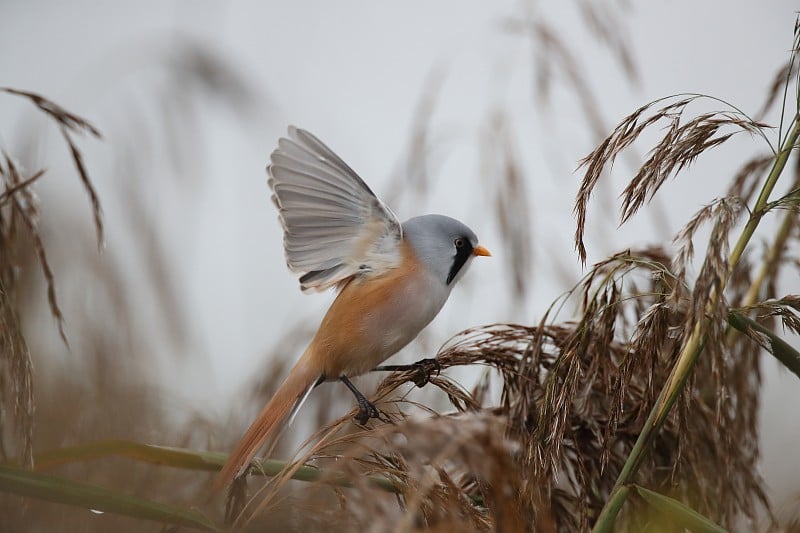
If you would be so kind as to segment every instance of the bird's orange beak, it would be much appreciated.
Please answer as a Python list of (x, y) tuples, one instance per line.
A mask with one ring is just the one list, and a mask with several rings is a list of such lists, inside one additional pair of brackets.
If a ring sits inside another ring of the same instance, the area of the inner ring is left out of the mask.
[(474, 256), (486, 256), (488, 257), (492, 255), (489, 250), (484, 247), (480, 245), (478, 245), (473, 249), (472, 254)]

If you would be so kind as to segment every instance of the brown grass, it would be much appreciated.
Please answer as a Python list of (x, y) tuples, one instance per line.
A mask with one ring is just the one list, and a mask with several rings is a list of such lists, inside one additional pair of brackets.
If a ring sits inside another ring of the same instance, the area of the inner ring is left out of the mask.
[[(18, 290), (19, 272), (19, 256), (25, 254), (21, 250), (30, 243), (43, 273), (50, 310), (57, 323), (61, 338), (66, 343), (67, 339), (64, 327), (64, 317), (58, 302), (53, 271), (39, 227), (40, 221), (39, 202), (31, 187), (46, 173), (43, 169), (25, 176), (10, 155), (4, 151), (0, 167), (0, 182), (4, 188), (0, 197), (0, 328), (0, 407), (5, 417), (10, 413), (12, 422), (9, 427), (5, 420), (0, 419), (2, 458), (15, 457), (23, 464), (30, 465), (33, 460), (33, 424), (34, 400), (31, 356), (19, 322)], [(99, 200), (83, 163), (81, 153), (72, 140), (71, 134), (87, 132), (96, 137), (100, 137), (99, 131), (85, 119), (73, 114), (51, 101), (37, 94), (4, 87), (0, 87), (1, 92), (25, 98), (58, 124), (79, 174), (81, 180), (91, 199), (98, 237), (102, 239), (102, 218)], [(5, 449), (13, 442), (16, 452)]]
[[(387, 530), (400, 523), (399, 530), (460, 528), (474, 530), (588, 530), (606, 504), (652, 410), (659, 404), (658, 389), (674, 379), (674, 366), (701, 322), (703, 355), (694, 360), (675, 409), (670, 412), (637, 466), (635, 483), (690, 504), (698, 512), (726, 527), (754, 527), (761, 512), (771, 513), (758, 470), (757, 419), (760, 382), (760, 345), (728, 333), (727, 314), (753, 291), (771, 285), (780, 265), (792, 264), (774, 250), (784, 250), (794, 233), (776, 236), (766, 274), (757, 274), (759, 265), (733, 251), (730, 244), (746, 212), (754, 221), (753, 199), (776, 155), (750, 159), (732, 179), (728, 195), (703, 206), (675, 236), (672, 246), (624, 251), (594, 265), (581, 283), (570, 291), (567, 301), (557, 301), (538, 325), (501, 324), (467, 331), (453, 338), (436, 356), (443, 373), (430, 376), (430, 384), (443, 393), (449, 404), (434, 410), (424, 406), (425, 421), (406, 415), (422, 406), (408, 398), (408, 384), (419, 380), (412, 372), (387, 377), (374, 397), (390, 420), (352, 431), (345, 416), (310, 439), (310, 448), (296, 458), (299, 464), (315, 464), (327, 472), (345, 472), (355, 485), (345, 490), (322, 484), (290, 492), (308, 505), (321, 524), (347, 524), (346, 528)], [(627, 117), (582, 162), (586, 169), (576, 203), (576, 246), (582, 259), (586, 257), (583, 234), (589, 200), (605, 170), (647, 130), (664, 125), (663, 133), (623, 191), (620, 218), (625, 223), (655, 197), (667, 179), (684, 172), (700, 155), (718, 148), (739, 131), (767, 140), (766, 123), (750, 119), (738, 109), (687, 114), (688, 105), (710, 100), (697, 94), (646, 104)], [(238, 505), (245, 507), (236, 524), (259, 529), (286, 493), (287, 475), (267, 482), (251, 499), (238, 492)], [(631, 499), (616, 522), (622, 530), (641, 530), (664, 521), (639, 499)], [(779, 315), (790, 329), (796, 328), (796, 297), (790, 295), (746, 307), (763, 319)], [(448, 369), (482, 364), (491, 370), (471, 392), (448, 378)], [(378, 473), (397, 482), (397, 495), (378, 493), (367, 477)], [(767, 209), (785, 206), (793, 218), (797, 215), (794, 188)], [(559, 320), (559, 309), (571, 303), (578, 307), (574, 320)], [(479, 467), (472, 458), (475, 443), (482, 452)]]
[[(422, 419), (404, 414), (418, 404), (406, 398), (414, 372), (394, 374), (383, 381), (374, 398), (392, 422), (347, 432), (352, 412), (310, 439), (317, 443), (298, 460), (329, 470), (351, 474), (355, 488), (334, 490), (323, 485), (300, 490), (295, 499), (320, 503), (323, 493), (333, 500), (314, 509), (339, 508), (325, 523), (341, 523), (357, 529), (382, 529), (391, 522), (438, 529), (458, 524), (467, 529), (515, 531), (521, 525), (538, 530), (586, 530), (596, 519), (655, 399), (656, 386), (665, 380), (690, 308), (670, 306), (671, 291), (682, 290), (668, 269), (669, 259), (663, 250), (626, 251), (594, 266), (574, 294), (581, 302), (581, 317), (575, 322), (555, 323), (548, 316), (537, 326), (506, 324), (468, 330), (449, 341), (437, 354), (442, 374), (430, 376), (430, 384), (445, 394), (450, 406)], [(757, 451), (748, 443), (756, 442), (755, 412), (757, 401), (758, 364), (754, 357), (744, 360), (704, 359), (679, 411), (669, 418), (636, 482), (693, 504), (695, 509), (730, 527), (743, 514), (753, 520), (766, 501), (756, 467)], [(271, 482), (249, 503), (253, 528), (269, 517), (286, 479)], [(470, 392), (447, 377), (449, 368), (484, 365), (490, 373)], [(377, 494), (364, 475), (380, 473), (400, 482), (399, 496)], [(637, 503), (624, 514), (625, 528), (641, 528), (643, 508)], [(708, 394), (724, 384), (727, 395)], [(744, 417), (728, 406), (734, 406), (752, 416)], [(500, 395), (486, 393), (496, 386)]]
[[(170, 54), (159, 68), (173, 76), (164, 84), (138, 88), (148, 92), (150, 106), (172, 110), (150, 129), (144, 111), (125, 105), (131, 114), (122, 125), (107, 120), (104, 129), (124, 128), (127, 135), (111, 135), (119, 143), (106, 149), (113, 155), (124, 211), (112, 213), (118, 231), (130, 231), (131, 250), (119, 249), (119, 232), (114, 246), (104, 247), (106, 227), (99, 197), (89, 172), (93, 162), (84, 157), (82, 135), (101, 138), (94, 124), (33, 92), (4, 88), (0, 96), (26, 99), (55, 123), (63, 143), (52, 149), (66, 148), (78, 183), (87, 193), (94, 222), (94, 238), (74, 219), (75, 210), (50, 195), (47, 182), (70, 179), (70, 173), (51, 169), (30, 172), (4, 148), (0, 171), (0, 455), (5, 462), (30, 466), (34, 453), (106, 438), (126, 438), (141, 442), (169, 442), (182, 447), (211, 448), (216, 427), (207, 417), (177, 405), (175, 394), (156, 385), (159, 357), (188, 357), (186, 338), (188, 313), (176, 283), (163, 230), (153, 225), (147, 193), (164, 186), (165, 176), (152, 175), (148, 161), (162, 156), (159, 146), (136, 140), (154, 139), (172, 129), (185, 127), (188, 113), (213, 101), (228, 105), (232, 112), (251, 116), (252, 97), (238, 75), (203, 48), (170, 40)], [(93, 463), (66, 465), (48, 473), (179, 505), (204, 499), (196, 473), (151, 467), (113, 458)], [(141, 531), (145, 522), (109, 514), (95, 515), (84, 509), (10, 496), (0, 492), (0, 530), (52, 529)], [(185, 163), (203, 164), (195, 152), (205, 139), (196, 134), (175, 137), (167, 150), (176, 168)], [(37, 141), (48, 133), (33, 120), (25, 120), (17, 132), (19, 138)], [(188, 167), (183, 170), (198, 186), (203, 173)], [(42, 308), (56, 320), (56, 340)]]
[[(535, 324), (490, 324), (458, 333), (437, 352), (440, 371), (432, 373), (423, 391), (414, 385), (421, 377), (412, 371), (389, 374), (372, 397), (385, 416), (363, 428), (351, 423), (355, 410), (330, 423), (349, 403), (333, 386), (321, 387), (305, 414), (319, 429), (300, 450), (277, 447), (277, 455), (294, 454), (297, 462), (281, 475), (236, 487), (230, 503), (236, 526), (246, 530), (367, 530), (581, 531), (591, 529), (610, 496), (650, 412), (696, 324), (707, 323), (704, 350), (673, 409), (642, 460), (633, 482), (684, 502), (726, 527), (753, 529), (760, 513), (771, 514), (757, 466), (761, 344), (727, 330), (728, 311), (742, 309), (775, 332), (800, 331), (800, 299), (780, 292), (777, 278), (784, 269), (798, 270), (797, 171), (786, 193), (768, 205), (786, 220), (786, 230), (763, 236), (767, 244), (731, 262), (731, 240), (753, 210), (754, 200), (775, 156), (767, 153), (744, 162), (722, 196), (699, 210), (669, 243), (619, 252), (597, 263)], [(109, 252), (100, 260), (86, 240), (71, 244), (75, 269), (92, 274), (95, 307), (63, 307), (54, 284), (61, 267), (49, 255), (67, 223), (42, 207), (33, 192), (49, 174), (25, 171), (9, 155), (0, 164), (4, 190), (0, 191), (0, 454), (30, 465), (33, 451), (108, 437), (202, 449), (228, 449), (239, 428), (198, 416), (181, 425), (169, 414), (171, 397), (152, 385), (153, 353), (188, 353), (181, 334), (170, 337), (161, 331), (185, 332), (187, 312), (176, 292), (157, 228), (143, 224), (135, 228), (146, 283), (132, 284), (119, 257)], [(769, 136), (764, 120), (779, 115), (781, 84), (773, 86), (757, 121), (729, 108), (691, 113), (689, 107), (706, 101), (695, 95), (647, 104), (620, 122), (609, 135), (594, 96), (582, 76), (579, 60), (545, 23), (527, 20), (508, 25), (543, 45), (537, 52), (542, 80), (559, 68), (576, 90), (600, 145), (583, 160), (585, 172), (576, 203), (576, 247), (585, 262), (584, 227), (589, 201), (616, 159), (633, 148), (642, 132), (663, 126), (662, 135), (635, 171), (623, 193), (619, 217), (624, 222), (650, 205), (668, 179), (684, 172), (698, 157), (740, 132)], [(507, 112), (494, 110), (486, 128), (487, 166), (496, 170), (485, 183), (500, 225), (505, 230), (513, 291), (524, 292), (531, 265), (526, 179)], [(207, 499), (211, 476), (111, 458), (60, 467), (56, 474), (200, 510), (221, 523), (224, 503)], [(91, 515), (85, 510), (2, 496), (0, 514), (8, 528), (142, 530), (142, 523), (132, 519)], [(97, 241), (102, 242), (105, 230), (101, 206), (75, 139), (80, 132), (100, 136), (94, 126), (37, 94), (6, 89), (6, 93), (27, 98), (57, 123), (91, 205)], [(248, 92), (213, 58), (194, 48), (172, 57), (174, 70), (195, 83), (198, 93), (232, 98), (234, 111)], [(65, 340), (64, 315), (70, 318), (71, 350), (80, 352), (80, 361), (36, 338), (40, 350), (57, 355), (57, 362), (31, 350), (22, 333), (38, 326), (35, 303), (46, 290), (50, 312)], [(633, 77), (636, 73), (614, 16), (582, 2), (584, 19)], [(425, 118), (435, 106), (431, 95), (423, 99), (412, 140), (419, 187), (432, 178), (427, 158), (433, 138)], [(616, 525), (624, 531), (661, 527), (669, 518), (654, 513), (642, 498), (630, 496)], [(246, 409), (255, 409), (276, 387), (285, 369), (275, 362), (254, 389)], [(160, 95), (163, 108), (190, 110), (184, 85), (178, 84)], [(273, 344), (274, 353), (294, 353), (308, 333), (304, 325)], [(290, 483), (291, 471), (307, 463), (321, 468), (321, 482)], [(469, 389), (454, 379), (460, 369), (483, 368), (482, 377)], [(133, 304), (134, 291), (152, 290), (158, 313)], [(144, 201), (132, 195), (126, 215), (136, 221), (147, 220)], [(795, 80), (797, 62), (791, 61), (774, 79)], [(178, 144), (170, 149), (179, 163), (192, 150)]]

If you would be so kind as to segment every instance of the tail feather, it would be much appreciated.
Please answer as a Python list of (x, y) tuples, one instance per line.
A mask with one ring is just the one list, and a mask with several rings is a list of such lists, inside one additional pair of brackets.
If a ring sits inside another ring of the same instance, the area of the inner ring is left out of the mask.
[(215, 480), (212, 491), (217, 492), (230, 483), (234, 478), (243, 473), (256, 453), (276, 431), (285, 427), (293, 420), (297, 412), (321, 377), (321, 372), (314, 369), (307, 352), (292, 369), (274, 395), (245, 433), (238, 443)]

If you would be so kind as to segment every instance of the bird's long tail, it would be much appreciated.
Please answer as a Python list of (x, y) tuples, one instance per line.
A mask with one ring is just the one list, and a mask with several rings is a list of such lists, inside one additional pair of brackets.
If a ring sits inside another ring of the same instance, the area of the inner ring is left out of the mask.
[(274, 435), (277, 430), (289, 424), (320, 378), (323, 373), (313, 365), (313, 360), (308, 350), (294, 366), (274, 395), (245, 433), (229, 457), (226, 463), (216, 478), (213, 485), (213, 491), (217, 492), (226, 486), (237, 476), (245, 470), (256, 453), (270, 437)]

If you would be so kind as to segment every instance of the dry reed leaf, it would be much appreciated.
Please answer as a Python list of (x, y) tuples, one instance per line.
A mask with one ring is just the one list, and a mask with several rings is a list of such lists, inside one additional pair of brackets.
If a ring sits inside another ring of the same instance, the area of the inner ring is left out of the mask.
[(0, 87), (0, 91), (23, 97), (28, 99), (43, 112), (49, 116), (63, 127), (70, 131), (77, 132), (87, 132), (98, 138), (102, 138), (102, 134), (95, 126), (85, 119), (77, 115), (70, 112), (54, 102), (38, 94), (32, 92), (6, 87)]
[(62, 135), (70, 150), (72, 158), (81, 181), (90, 199), (92, 208), (97, 239), (98, 247), (102, 249), (104, 242), (104, 231), (102, 214), (102, 210), (99, 197), (90, 179), (84, 163), (82, 155), (73, 140), (68, 129), (62, 125), (61, 130)]

